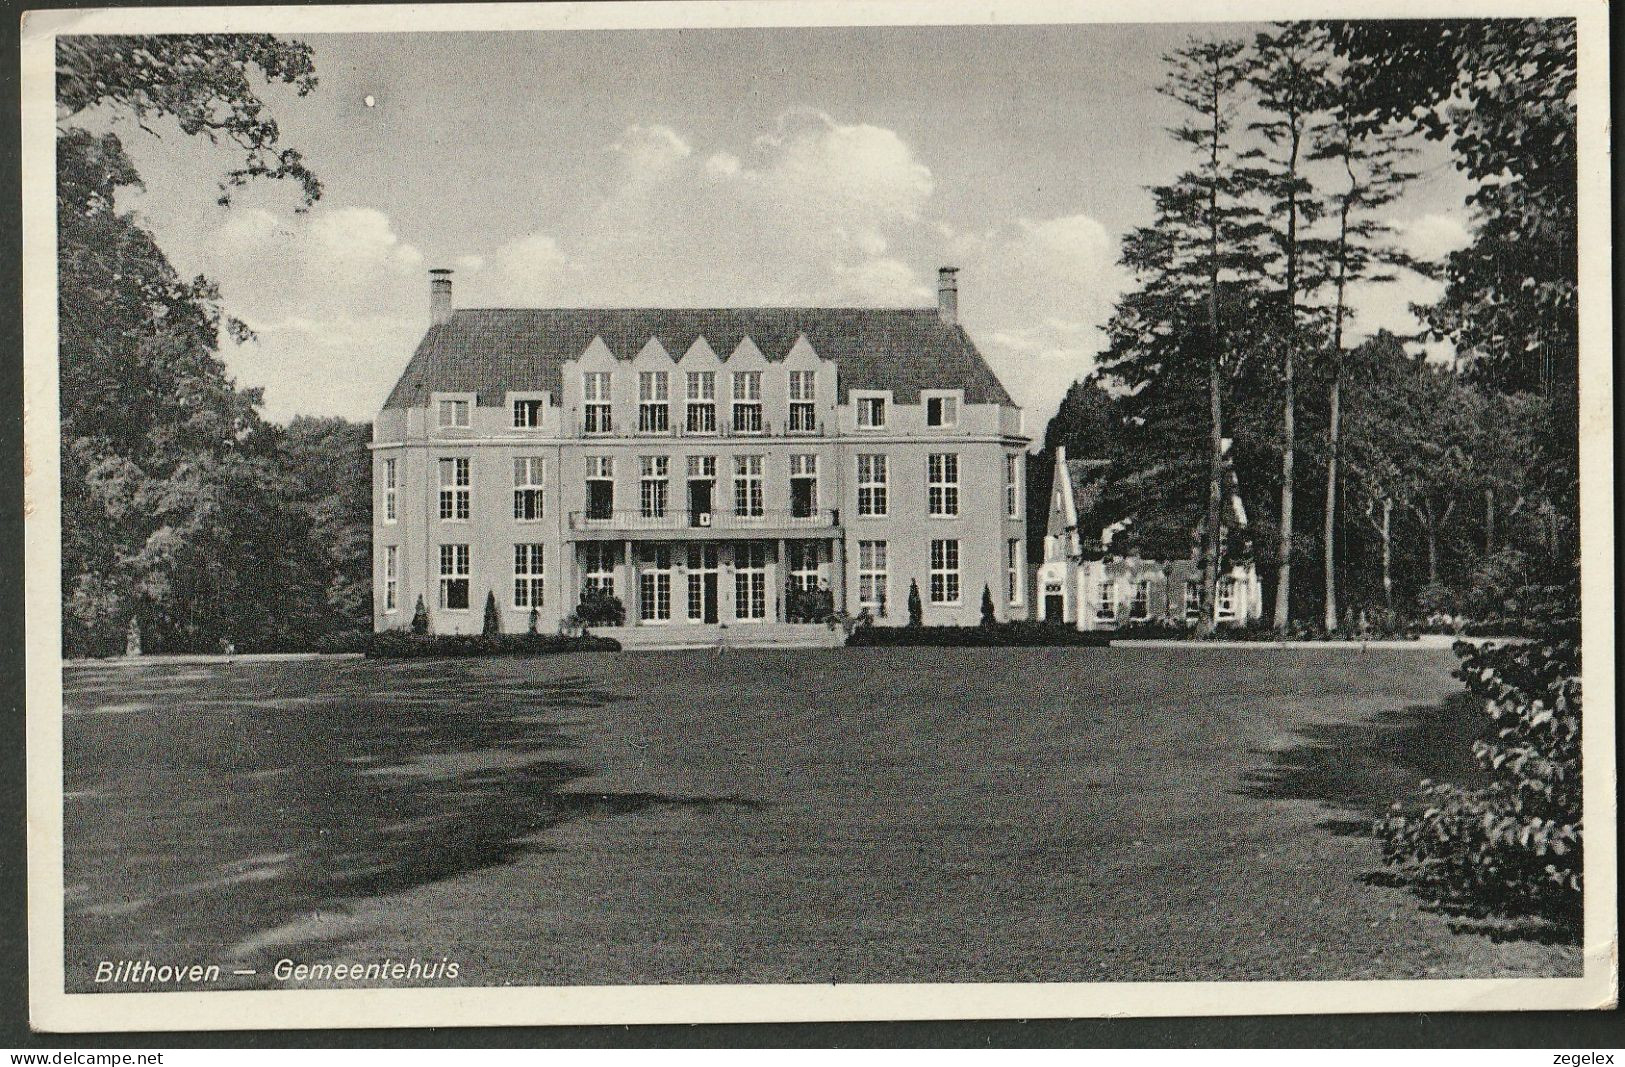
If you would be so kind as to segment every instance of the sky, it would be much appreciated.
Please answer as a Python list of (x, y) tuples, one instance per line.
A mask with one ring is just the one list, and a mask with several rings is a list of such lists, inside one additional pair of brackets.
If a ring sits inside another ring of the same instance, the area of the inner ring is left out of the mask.
[[(1207, 26), (1025, 26), (314, 35), (299, 38), (312, 47), (320, 86), (305, 98), (277, 85), (263, 90), (287, 144), (299, 149), (326, 188), (317, 206), (301, 214), (294, 183), (256, 183), (219, 207), (215, 182), (232, 164), (229, 152), (173, 131), (118, 127), (146, 185), (120, 200), (150, 227), (180, 273), (215, 278), (226, 310), (251, 325), (258, 339), (221, 353), (240, 385), (263, 388), (266, 416), (281, 422), (298, 413), (372, 419), (428, 324), (428, 268), (453, 268), (456, 306), (571, 306), (930, 305), (938, 266), (959, 266), (961, 320), (1029, 418), (1028, 427), (1043, 427), (1068, 385), (1089, 372), (1115, 297), (1130, 283), (1116, 263), (1122, 235), (1151, 220), (1148, 186), (1173, 179), (1188, 163), (1166, 130), (1178, 116), (1157, 91), (1164, 54)], [(1466, 186), (1439, 145), (1422, 145), (1423, 174), (1390, 217), (1411, 252), (1435, 257), (1467, 243)], [(1416, 328), (1406, 306), (1436, 297), (1434, 286), (1415, 277), (1357, 292), (1358, 330)]]

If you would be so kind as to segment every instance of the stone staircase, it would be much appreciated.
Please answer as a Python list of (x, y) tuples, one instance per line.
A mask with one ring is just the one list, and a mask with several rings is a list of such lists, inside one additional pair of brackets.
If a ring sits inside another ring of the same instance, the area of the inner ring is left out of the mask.
[(755, 648), (817, 648), (838, 647), (844, 644), (845, 636), (843, 629), (822, 624), (749, 623), (710, 625), (673, 622), (669, 624), (646, 626), (594, 627), (590, 630), (594, 635), (614, 638), (621, 643), (623, 650), (645, 651), (679, 649)]

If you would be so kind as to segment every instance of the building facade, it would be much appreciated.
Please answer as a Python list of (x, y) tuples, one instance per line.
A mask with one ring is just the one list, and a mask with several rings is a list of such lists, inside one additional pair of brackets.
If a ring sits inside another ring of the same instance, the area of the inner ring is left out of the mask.
[[(1132, 624), (1194, 626), (1202, 619), (1202, 568), (1199, 556), (1200, 530), (1193, 535), (1189, 554), (1158, 553), (1159, 559), (1143, 556), (1131, 537), (1120, 536), (1131, 523), (1105, 515), (1100, 507), (1101, 491), (1111, 463), (1102, 459), (1068, 459), (1064, 445), (1057, 448), (1044, 543), (1044, 557), (1034, 576), (1035, 618), (1072, 623), (1083, 630), (1115, 630)], [(1226, 560), (1212, 607), (1217, 626), (1243, 626), (1261, 617), (1261, 589), (1254, 563), (1238, 554)], [(1246, 511), (1231, 477), (1228, 484), (1231, 532), (1246, 531)]]
[(867, 610), (880, 625), (906, 622), (909, 589), (917, 584), (927, 624), (975, 624), (986, 588), (1001, 619), (1028, 617), (1024, 509), (1026, 445), (1022, 414), (958, 323), (955, 271), (944, 269), (935, 309), (453, 309), (450, 271), (431, 271), (431, 325), (373, 425), (375, 629), (406, 628), (422, 603), (434, 633), (480, 633), (488, 594), (494, 595), (504, 632), (556, 631), (591, 590), (612, 594), (625, 606), (627, 626), (686, 626), (801, 621), (790, 588), (825, 591), (835, 610), (854, 615)]

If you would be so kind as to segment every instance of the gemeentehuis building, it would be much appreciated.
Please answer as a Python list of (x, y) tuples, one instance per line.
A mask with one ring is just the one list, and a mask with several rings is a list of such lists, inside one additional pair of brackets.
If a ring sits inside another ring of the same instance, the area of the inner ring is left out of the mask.
[(555, 631), (590, 588), (611, 592), (625, 604), (628, 625), (677, 627), (786, 621), (787, 585), (828, 590), (836, 610), (855, 615), (866, 609), (881, 624), (904, 624), (911, 583), (916, 583), (927, 624), (975, 624), (987, 589), (999, 619), (1026, 618), (1024, 425), (1021, 412), (958, 322), (955, 272), (940, 272), (938, 306), (925, 308), (453, 309), (450, 271), (431, 272), (431, 325), (373, 425), (375, 629), (407, 628), (421, 598), (434, 633), (478, 633), (493, 594), (504, 632)]

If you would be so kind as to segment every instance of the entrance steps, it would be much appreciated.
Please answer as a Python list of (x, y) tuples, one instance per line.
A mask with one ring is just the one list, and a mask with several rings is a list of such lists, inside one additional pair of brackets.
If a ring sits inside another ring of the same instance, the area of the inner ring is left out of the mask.
[(674, 622), (669, 624), (591, 628), (592, 634), (618, 640), (624, 650), (715, 649), (719, 647), (734, 648), (798, 648), (837, 647), (844, 644), (845, 636), (843, 629), (822, 624), (744, 623), (713, 625)]

